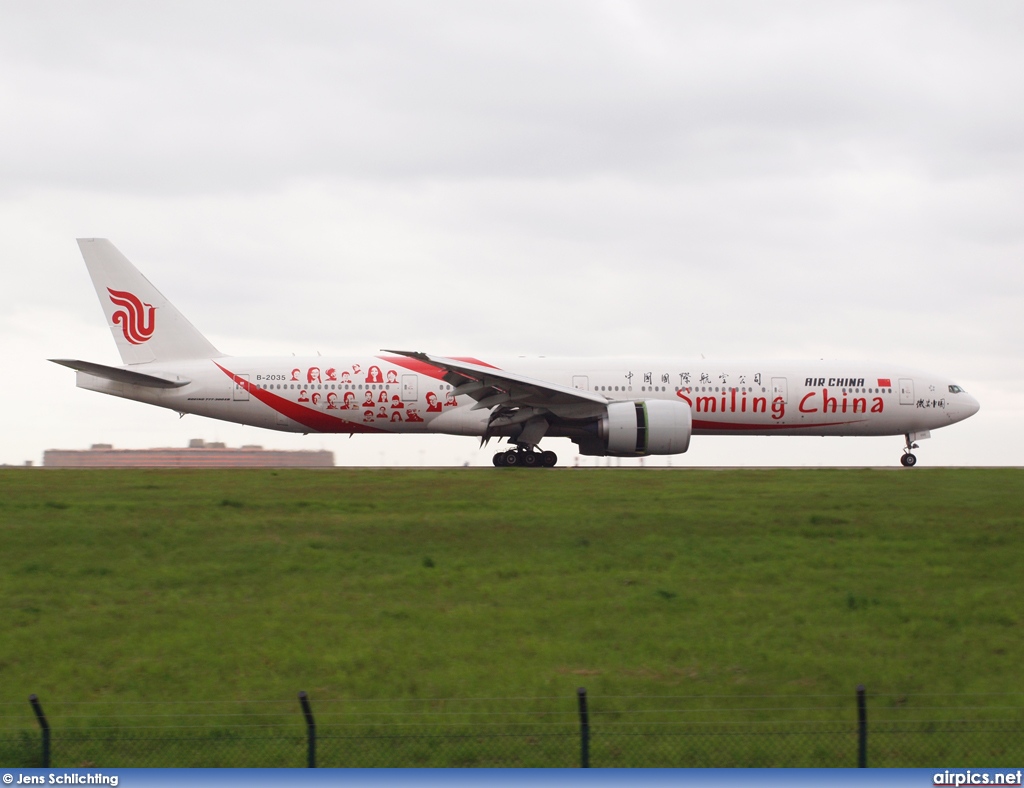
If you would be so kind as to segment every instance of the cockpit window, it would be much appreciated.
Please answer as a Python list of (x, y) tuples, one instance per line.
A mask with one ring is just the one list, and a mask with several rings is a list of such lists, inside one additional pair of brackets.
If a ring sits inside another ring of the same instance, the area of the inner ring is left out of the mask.
[(948, 389), (950, 393), (965, 393), (965, 390), (961, 387), (957, 385), (949, 385)]

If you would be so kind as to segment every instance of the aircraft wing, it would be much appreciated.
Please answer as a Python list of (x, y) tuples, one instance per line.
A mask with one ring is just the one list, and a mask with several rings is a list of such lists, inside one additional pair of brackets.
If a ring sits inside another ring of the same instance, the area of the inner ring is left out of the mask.
[(431, 365), (444, 371), (443, 379), (454, 387), (455, 396), (466, 395), (477, 401), (472, 410), (490, 408), (498, 405), (546, 410), (561, 416), (583, 418), (601, 413), (609, 400), (595, 393), (531, 378), (496, 368), (419, 352), (392, 350), (384, 350), (384, 352), (405, 356)]

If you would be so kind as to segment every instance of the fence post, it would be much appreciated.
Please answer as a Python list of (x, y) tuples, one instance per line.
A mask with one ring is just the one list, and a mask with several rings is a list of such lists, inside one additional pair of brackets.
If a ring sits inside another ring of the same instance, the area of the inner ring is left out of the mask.
[(316, 768), (316, 730), (315, 721), (312, 712), (307, 693), (304, 691), (300, 691), (298, 696), (306, 722), (308, 743), (307, 768)]
[(589, 721), (587, 703), (586, 690), (583, 686), (577, 689), (580, 722), (581, 744), (581, 768), (589, 768)]
[(29, 700), (41, 729), (42, 747), (42, 768), (50, 768), (50, 727), (42, 709), (36, 694), (30, 694)]
[(864, 685), (860, 683), (857, 687), (858, 729), (858, 768), (867, 768), (867, 719), (865, 689)]

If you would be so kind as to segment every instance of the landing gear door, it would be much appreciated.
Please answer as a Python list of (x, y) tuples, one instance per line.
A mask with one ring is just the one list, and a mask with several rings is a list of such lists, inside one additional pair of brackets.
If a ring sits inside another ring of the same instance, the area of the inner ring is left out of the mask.
[(787, 378), (783, 377), (772, 377), (772, 401), (773, 403), (781, 399), (784, 404), (788, 404), (788, 391)]
[(900, 405), (914, 405), (914, 383), (913, 379), (899, 379)]
[(249, 394), (247, 386), (242, 384), (243, 379), (246, 385), (249, 381), (249, 375), (247, 374), (237, 375), (241, 380), (236, 380), (233, 386), (233, 390), (232, 399), (235, 401), (249, 401)]
[(418, 375), (414, 374), (403, 374), (402, 379), (402, 401), (407, 402), (414, 402), (418, 400)]

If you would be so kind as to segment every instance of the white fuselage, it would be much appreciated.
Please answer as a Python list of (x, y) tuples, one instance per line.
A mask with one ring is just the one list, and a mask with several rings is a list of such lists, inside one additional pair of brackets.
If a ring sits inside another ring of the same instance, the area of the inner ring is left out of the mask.
[[(473, 362), (555, 385), (593, 392), (609, 402), (664, 400), (689, 404), (694, 434), (878, 436), (922, 433), (963, 420), (979, 410), (977, 401), (949, 379), (884, 363), (823, 361), (805, 362), (774, 361), (724, 362), (701, 360), (633, 359), (543, 359), (515, 358)], [(295, 432), (353, 433), (366, 432), (486, 435), (489, 413), (468, 396), (454, 396), (453, 387), (442, 379), (443, 371), (409, 357), (384, 354), (364, 357), (233, 357), (133, 365), (132, 369), (149, 374), (174, 374), (192, 381), (179, 388), (155, 388), (112, 381), (80, 371), (78, 386), (192, 414), (271, 429)], [(564, 419), (593, 417), (593, 413), (563, 408)], [(570, 434), (554, 429), (547, 435)]]
[(93, 238), (78, 243), (124, 367), (114, 367), (77, 359), (51, 359), (76, 371), (80, 387), (188, 413), (281, 431), (309, 433), (430, 433), (505, 438), (516, 447), (494, 457), (495, 465), (552, 467), (558, 460), (553, 452), (537, 450), (544, 437), (568, 437), (584, 455), (631, 457), (685, 453), (692, 434), (901, 435), (907, 439), (903, 465), (914, 465), (914, 441), (935, 429), (967, 418), (978, 410), (978, 403), (959, 386), (945, 378), (884, 363), (852, 362), (717, 361), (665, 359), (492, 359), (454, 358), (407, 350), (389, 350), (365, 357), (233, 357), (223, 354), (200, 333), (109, 240)]

